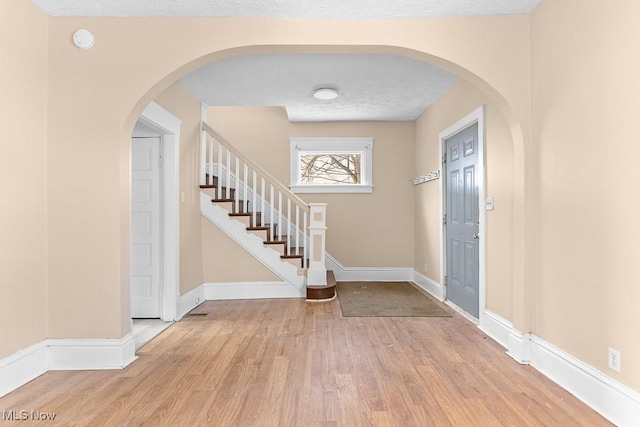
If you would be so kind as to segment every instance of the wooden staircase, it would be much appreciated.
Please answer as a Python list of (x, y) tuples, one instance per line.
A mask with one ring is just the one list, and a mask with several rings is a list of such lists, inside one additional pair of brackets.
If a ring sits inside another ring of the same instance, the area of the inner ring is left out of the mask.
[[(305, 247), (295, 247), (296, 240), (287, 234), (280, 235), (277, 231), (278, 224), (275, 222), (262, 224), (263, 215), (259, 211), (254, 212), (251, 208), (249, 200), (236, 200), (237, 190), (233, 188), (219, 187), (219, 177), (207, 174), (205, 179), (205, 183), (200, 185), (201, 190), (211, 197), (211, 203), (228, 211), (228, 216), (232, 219), (242, 223), (248, 233), (252, 233), (262, 239), (264, 246), (277, 252), (283, 262), (288, 262), (296, 267), (300, 275), (305, 275), (309, 261), (305, 259)], [(336, 281), (332, 271), (327, 271), (327, 278), (326, 285), (306, 285), (306, 298), (310, 301), (327, 301), (336, 297)]]

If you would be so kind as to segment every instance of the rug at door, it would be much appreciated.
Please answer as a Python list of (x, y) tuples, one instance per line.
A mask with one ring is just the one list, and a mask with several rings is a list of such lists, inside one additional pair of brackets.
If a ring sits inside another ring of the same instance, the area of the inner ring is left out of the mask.
[(444, 309), (408, 282), (337, 282), (337, 294), (344, 317), (452, 317)]

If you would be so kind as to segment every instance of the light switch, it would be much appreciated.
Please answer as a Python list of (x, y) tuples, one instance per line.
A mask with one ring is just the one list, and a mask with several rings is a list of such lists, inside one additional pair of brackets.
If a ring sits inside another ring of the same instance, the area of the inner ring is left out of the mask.
[(493, 197), (488, 197), (486, 200), (486, 210), (494, 210), (494, 201)]

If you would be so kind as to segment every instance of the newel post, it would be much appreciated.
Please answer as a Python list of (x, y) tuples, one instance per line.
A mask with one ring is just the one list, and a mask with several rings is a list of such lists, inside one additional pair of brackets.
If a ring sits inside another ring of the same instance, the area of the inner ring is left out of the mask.
[(309, 265), (307, 273), (307, 286), (322, 286), (327, 284), (326, 279), (325, 252), (326, 220), (326, 203), (310, 203), (310, 215), (309, 236), (310, 242)]

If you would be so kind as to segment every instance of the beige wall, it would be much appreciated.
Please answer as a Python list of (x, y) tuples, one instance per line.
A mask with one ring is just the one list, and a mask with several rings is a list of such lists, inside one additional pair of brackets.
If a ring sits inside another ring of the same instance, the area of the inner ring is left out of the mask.
[[(534, 141), (539, 169), (536, 179), (536, 274), (534, 332), (569, 353), (640, 391), (640, 340), (636, 337), (640, 326), (640, 285), (638, 238), (640, 234), (640, 181), (637, 167), (632, 165), (640, 153), (636, 126), (640, 109), (640, 58), (638, 51), (640, 36), (640, 3), (636, 1), (567, 0), (562, 2), (543, 2), (532, 17), (533, 111)], [(617, 374), (607, 368), (608, 346), (621, 351), (622, 374)]]
[(199, 168), (200, 120), (201, 109), (200, 102), (178, 82), (170, 87), (157, 97), (155, 101), (181, 121), (181, 125), (179, 177), (180, 183), (180, 291), (181, 295), (203, 283), (202, 268), (202, 240), (200, 224), (200, 194), (198, 186)]
[(0, 195), (3, 207), (0, 211), (0, 325), (0, 358), (4, 357), (47, 337), (46, 217), (47, 213), (47, 136), (46, 132), (47, 114), (47, 79), (46, 70), (48, 18), (29, 2), (5, 1), (0, 3), (0, 113), (3, 134), (0, 143)]
[(411, 185), (414, 127), (413, 122), (301, 123), (290, 123), (283, 107), (209, 107), (208, 122), (224, 137), (287, 186), (289, 182), (289, 137), (374, 137), (373, 164), (373, 194), (298, 194), (307, 203), (320, 202), (327, 203), (327, 251), (343, 265), (349, 267), (411, 267), (413, 263), (413, 198)]
[[(440, 169), (439, 133), (443, 131), (480, 106), (485, 105), (485, 156), (486, 178), (485, 191), (487, 197), (494, 197), (496, 209), (487, 212), (486, 245), (487, 262), (486, 267), (486, 303), (489, 310), (511, 321), (513, 317), (512, 284), (513, 268), (511, 236), (513, 224), (513, 141), (506, 121), (493, 102), (466, 81), (459, 79), (449, 90), (416, 121), (416, 147), (414, 159), (416, 176)], [(415, 205), (415, 269), (440, 284), (442, 261), (440, 255), (441, 224), (439, 199), (440, 181), (432, 181), (414, 187)], [(484, 203), (480, 200), (480, 207), (484, 209)]]
[(278, 282), (282, 280), (240, 246), (203, 216), (201, 216), (203, 267), (204, 283), (225, 282)]

